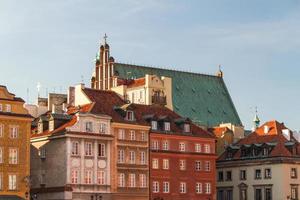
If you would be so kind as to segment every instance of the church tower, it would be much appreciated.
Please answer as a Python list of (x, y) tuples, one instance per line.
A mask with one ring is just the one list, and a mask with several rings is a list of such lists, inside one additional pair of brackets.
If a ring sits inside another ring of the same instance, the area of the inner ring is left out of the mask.
[(95, 70), (91, 80), (91, 87), (94, 89), (104, 90), (108, 90), (112, 87), (114, 71), (113, 68), (114, 58), (110, 56), (110, 48), (108, 44), (107, 43), (107, 35), (105, 34), (103, 43), (100, 47), (99, 52), (96, 57), (95, 68)]

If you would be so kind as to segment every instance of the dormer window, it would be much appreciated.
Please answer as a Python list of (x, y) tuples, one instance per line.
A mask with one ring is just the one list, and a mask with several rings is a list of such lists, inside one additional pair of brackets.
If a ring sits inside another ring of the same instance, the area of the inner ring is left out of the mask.
[(157, 121), (151, 121), (151, 124), (152, 130), (157, 130)]
[(126, 120), (130, 121), (134, 121), (134, 112), (132, 111), (127, 111), (126, 114)]
[(166, 131), (170, 131), (170, 122), (164, 122), (164, 130)]
[(186, 124), (188, 123), (184, 124), (184, 131), (185, 133), (189, 133), (190, 131), (190, 124)]
[(106, 132), (106, 124), (104, 123), (100, 123), (100, 131), (99, 129), (100, 133), (105, 134)]
[(93, 126), (92, 122), (86, 122), (85, 126), (86, 124), (86, 132), (93, 132)]
[(38, 133), (42, 133), (43, 131), (43, 123), (41, 122), (39, 122), (38, 127)]
[(50, 120), (52, 121), (49, 121), (49, 131), (53, 131), (54, 129), (54, 120)]

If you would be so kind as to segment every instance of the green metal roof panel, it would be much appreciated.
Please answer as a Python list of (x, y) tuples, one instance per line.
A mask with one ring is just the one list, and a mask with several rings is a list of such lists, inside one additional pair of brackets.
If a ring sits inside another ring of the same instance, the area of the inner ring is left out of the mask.
[(114, 68), (116, 75), (122, 78), (138, 78), (143, 77), (147, 74), (154, 74), (160, 76), (164, 76), (172, 78), (172, 89), (173, 107), (174, 111), (185, 117), (188, 117), (198, 124), (206, 125), (210, 127), (219, 125), (221, 123), (231, 123), (237, 125), (242, 125), (240, 120), (225, 84), (222, 78), (217, 76), (208, 75), (172, 70), (125, 64), (115, 63)]

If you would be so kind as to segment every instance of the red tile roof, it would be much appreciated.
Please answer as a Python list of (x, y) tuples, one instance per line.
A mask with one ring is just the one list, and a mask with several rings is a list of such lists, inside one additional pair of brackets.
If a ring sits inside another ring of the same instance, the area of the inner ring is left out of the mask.
[(215, 128), (210, 128), (208, 131), (212, 132), (216, 137), (222, 137), (223, 134), (229, 131), (232, 131), (227, 127), (213, 127)]

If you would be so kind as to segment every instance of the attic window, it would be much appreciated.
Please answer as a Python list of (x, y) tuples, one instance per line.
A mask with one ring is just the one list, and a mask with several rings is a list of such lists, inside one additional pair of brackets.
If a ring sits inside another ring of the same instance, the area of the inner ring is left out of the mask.
[(86, 128), (86, 132), (93, 132), (93, 126), (92, 122), (87, 122), (85, 123), (86, 127), (84, 128)]
[(132, 111), (127, 111), (126, 114), (126, 120), (130, 121), (134, 121), (134, 112)]
[(164, 130), (166, 131), (170, 131), (170, 122), (164, 122)]
[(185, 123), (184, 126), (184, 131), (185, 133), (189, 133), (190, 131), (190, 124)]
[(157, 130), (157, 121), (151, 121), (151, 126), (152, 130)]

